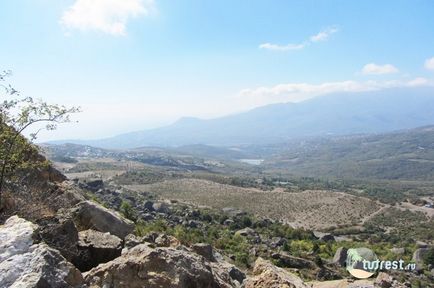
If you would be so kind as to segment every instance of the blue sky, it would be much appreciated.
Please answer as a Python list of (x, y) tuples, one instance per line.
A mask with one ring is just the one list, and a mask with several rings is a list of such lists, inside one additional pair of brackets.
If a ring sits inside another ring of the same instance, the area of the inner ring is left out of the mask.
[(247, 110), (258, 106), (279, 102), (298, 101), (336, 91), (356, 91), (405, 86), (432, 85), (434, 77), (434, 28), (434, 1), (319, 1), (213, 1), (193, 0), (3, 0), (0, 4), (0, 69), (12, 69), (15, 75), (10, 80), (23, 94), (61, 104), (82, 106), (83, 112), (73, 118), (80, 123), (66, 125), (53, 132), (41, 134), (41, 140), (73, 138), (96, 138), (168, 124), (183, 116), (209, 118)]

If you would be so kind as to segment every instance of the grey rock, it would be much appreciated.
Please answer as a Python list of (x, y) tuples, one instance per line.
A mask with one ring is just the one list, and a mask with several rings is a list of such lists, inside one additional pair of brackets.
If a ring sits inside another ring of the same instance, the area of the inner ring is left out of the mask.
[(335, 264), (339, 265), (342, 267), (344, 267), (346, 265), (347, 253), (348, 249), (344, 247), (339, 247), (335, 253), (334, 257), (333, 258), (332, 263)]
[(72, 211), (74, 221), (78, 229), (81, 230), (93, 229), (102, 232), (107, 232), (118, 237), (122, 239), (129, 234), (134, 230), (134, 223), (118, 214), (98, 204), (88, 201), (83, 201), (78, 204)]
[(44, 243), (36, 244), (33, 243), (32, 236), (38, 226), (16, 216), (13, 216), (6, 221), (4, 225), (0, 227), (0, 287), (20, 288), (23, 287), (30, 288), (53, 287), (65, 288), (68, 287), (82, 287), (83, 283), (83, 279), (81, 273), (56, 250), (51, 248)]
[(121, 255), (122, 245), (122, 240), (115, 236), (108, 233), (103, 233), (98, 231), (90, 230), (87, 230), (79, 232), (79, 238), (78, 245), (79, 255), (75, 258), (73, 262), (77, 268), (78, 268), (82, 271), (87, 271), (99, 265), (99, 264), (108, 262), (112, 260)]
[(170, 212), (170, 208), (168, 204), (164, 202), (157, 202), (153, 204), (152, 207), (156, 212), (166, 214)]
[(144, 244), (142, 244), (133, 248), (126, 253), (108, 263), (102, 264), (88, 272), (84, 273), (85, 280), (88, 285), (92, 287), (111, 287), (146, 288), (169, 287), (177, 288), (198, 287), (219, 287), (226, 288), (233, 287), (232, 283), (228, 282), (230, 278), (229, 275), (225, 275), (215, 272), (205, 259), (185, 249), (178, 249), (162, 247), (152, 248)]
[(286, 267), (289, 268), (295, 268), (302, 269), (304, 268), (313, 269), (317, 266), (312, 261), (290, 255), (282, 252), (283, 253), (273, 253), (271, 257), (279, 262), (280, 266)]
[(229, 274), (231, 278), (239, 282), (240, 284), (243, 283), (244, 279), (246, 279), (246, 277), (245, 273), (244, 273), (236, 267), (234, 266), (233, 266), (229, 268)]
[(78, 253), (77, 242), (78, 244), (78, 232), (75, 226), (73, 221), (70, 219), (65, 219), (54, 217), (51, 217), (42, 219), (38, 222), (39, 227), (35, 232), (36, 237), (40, 240), (46, 243), (51, 247), (58, 250), (69, 262), (75, 257), (77, 257)]
[(308, 288), (308, 286), (297, 276), (281, 268), (275, 266), (269, 262), (259, 257), (256, 261), (254, 267), (253, 272), (253, 276), (246, 279), (243, 284), (245, 288), (278, 288), (282, 287), (295, 288)]
[(191, 249), (196, 253), (202, 256), (209, 261), (215, 261), (213, 253), (213, 249), (211, 245), (210, 244), (202, 243), (196, 243), (191, 246)]

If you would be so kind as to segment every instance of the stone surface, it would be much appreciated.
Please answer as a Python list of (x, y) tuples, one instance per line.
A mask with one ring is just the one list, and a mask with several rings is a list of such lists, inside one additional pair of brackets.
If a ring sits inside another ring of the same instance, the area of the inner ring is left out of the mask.
[(78, 229), (81, 230), (93, 229), (102, 232), (107, 232), (120, 238), (123, 239), (134, 230), (134, 223), (131, 221), (122, 217), (122, 216), (98, 204), (88, 201), (83, 201), (78, 204), (73, 210), (74, 221)]
[(310, 269), (314, 269), (316, 265), (312, 261), (297, 257), (282, 252), (280, 253), (276, 253), (272, 254), (272, 258), (276, 260), (280, 263), (279, 266), (281, 266), (289, 268), (294, 268), (303, 269), (307, 268)]
[(68, 261), (72, 261), (73, 258), (77, 257), (78, 253), (77, 242), (78, 244), (78, 232), (72, 220), (70, 219), (65, 219), (54, 217), (46, 218), (38, 220), (39, 229), (36, 230), (37, 236), (39, 239), (47, 244), (51, 247), (58, 250)]
[(170, 212), (170, 208), (168, 204), (164, 202), (155, 202), (157, 203), (153, 203), (152, 208), (155, 211), (161, 213), (168, 213)]
[(425, 255), (429, 252), (430, 248), (417, 248), (413, 254), (413, 258), (412, 259), (416, 264), (416, 269), (418, 270), (422, 270), (424, 265), (424, 259)]
[(346, 265), (347, 253), (348, 249), (343, 247), (339, 247), (335, 253), (335, 254), (333, 258), (332, 263), (335, 264), (339, 265), (342, 267), (344, 267)]
[(177, 287), (233, 287), (233, 285), (224, 281), (231, 278), (227, 275), (221, 275), (213, 272), (212, 268), (205, 259), (183, 247), (178, 249), (163, 247), (159, 247), (154, 249), (145, 244), (140, 244), (114, 260), (94, 268), (88, 272), (84, 273), (86, 283), (91, 287), (119, 288), (124, 287), (132, 288)]
[(100, 264), (108, 262), (112, 260), (121, 255), (122, 245), (122, 240), (116, 236), (110, 234), (92, 230), (87, 230), (79, 232), (79, 238), (78, 245), (79, 255), (73, 261), (74, 265), (82, 271), (87, 271)]
[(210, 244), (202, 243), (197, 243), (193, 245), (192, 244), (191, 248), (194, 252), (202, 256), (209, 261), (215, 261), (213, 254), (213, 249), (211, 245)]
[(380, 272), (376, 278), (375, 282), (375, 286), (376, 285), (381, 288), (388, 288), (392, 287), (393, 279), (391, 276), (383, 272)]
[(247, 278), (245, 281), (245, 288), (306, 288), (308, 287), (300, 278), (293, 274), (284, 270), (284, 269), (275, 266), (269, 262), (261, 258), (257, 258), (253, 271), (253, 277)]
[(38, 226), (16, 216), (13, 216), (6, 221), (4, 225), (0, 227), (0, 287), (23, 288), (60, 287), (82, 287), (83, 281), (81, 273), (71, 264), (56, 250), (49, 247), (44, 243), (37, 244), (33, 244), (32, 235)]
[(315, 237), (319, 240), (327, 242), (330, 241), (335, 241), (335, 237), (332, 235), (328, 233), (318, 232), (320, 231), (314, 231), (313, 233)]

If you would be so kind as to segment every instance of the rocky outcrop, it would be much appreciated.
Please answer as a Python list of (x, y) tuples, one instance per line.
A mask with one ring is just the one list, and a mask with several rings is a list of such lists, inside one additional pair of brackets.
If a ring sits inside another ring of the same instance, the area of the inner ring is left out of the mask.
[(105, 208), (98, 204), (88, 201), (83, 201), (78, 204), (73, 210), (72, 212), (75, 224), (80, 231), (90, 229), (96, 230), (102, 232), (107, 232), (120, 238), (123, 239), (134, 230), (134, 223), (131, 221), (110, 210)]
[(160, 213), (169, 213), (170, 209), (169, 205), (167, 203), (163, 202), (157, 202), (152, 204), (152, 210), (157, 212)]
[(78, 245), (79, 255), (73, 261), (74, 265), (82, 271), (87, 271), (100, 264), (108, 262), (112, 260), (121, 255), (122, 245), (122, 240), (119, 238), (109, 233), (104, 233), (92, 230), (87, 230), (79, 232), (79, 238)]
[(38, 226), (16, 216), (13, 216), (6, 221), (4, 225), (0, 227), (0, 287), (11, 287), (15, 288), (22, 287), (32, 288), (49, 287), (81, 287), (83, 283), (83, 279), (81, 273), (71, 264), (56, 250), (49, 247), (44, 243), (34, 244), (32, 237)]
[(344, 247), (339, 247), (336, 251), (332, 261), (332, 263), (340, 266), (343, 267), (346, 265), (347, 253), (348, 249)]
[(430, 250), (430, 249), (434, 249), (434, 248), (419, 248), (414, 251), (412, 260), (416, 263), (416, 269), (418, 270), (422, 270), (424, 265), (424, 258)]
[(253, 273), (253, 277), (249, 278), (245, 281), (245, 288), (307, 288), (308, 286), (297, 276), (280, 268), (275, 266), (269, 262), (261, 258), (258, 258), (255, 263)]
[(209, 261), (215, 261), (213, 254), (213, 249), (211, 245), (210, 244), (202, 243), (197, 243), (191, 246), (191, 247), (194, 252), (202, 256)]
[(145, 244), (140, 244), (129, 250), (121, 256), (107, 263), (102, 264), (95, 268), (84, 274), (86, 283), (91, 287), (123, 288), (122, 287), (134, 288), (175, 287), (232, 287), (236, 285), (231, 283), (229, 273), (217, 273), (212, 268), (208, 261), (202, 257), (181, 246), (176, 249), (169, 247), (162, 247), (152, 248)]
[(409, 287), (404, 284), (400, 283), (390, 275), (386, 273), (382, 272), (379, 272), (374, 282), (374, 286), (380, 288), (402, 288)]
[(72, 220), (70, 219), (65, 219), (61, 217), (50, 217), (41, 219), (37, 222), (39, 227), (36, 231), (36, 236), (39, 240), (44, 242), (53, 248), (57, 250), (69, 261), (73, 259), (78, 256), (78, 232)]
[(312, 261), (297, 257), (281, 252), (282, 253), (276, 253), (272, 254), (272, 258), (276, 260), (279, 264), (277, 265), (289, 268), (308, 269), (314, 269), (316, 265)]
[(247, 227), (247, 228), (242, 229), (235, 232), (235, 235), (245, 237), (251, 242), (256, 243), (260, 243), (261, 241), (261, 239), (259, 235), (254, 229), (250, 228)]
[(328, 233), (325, 233), (317, 231), (313, 231), (313, 234), (318, 240), (326, 242), (331, 241), (335, 241), (335, 237), (332, 235)]

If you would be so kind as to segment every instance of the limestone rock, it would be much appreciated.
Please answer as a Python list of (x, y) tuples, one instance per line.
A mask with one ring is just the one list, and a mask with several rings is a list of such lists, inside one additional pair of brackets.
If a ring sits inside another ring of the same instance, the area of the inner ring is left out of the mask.
[(38, 238), (42, 241), (46, 243), (51, 247), (57, 249), (68, 261), (72, 261), (73, 258), (77, 257), (78, 253), (77, 245), (78, 241), (78, 232), (72, 220), (70, 219), (65, 219), (54, 217), (42, 219), (38, 220), (39, 227), (36, 231)]
[(220, 275), (215, 275), (211, 267), (205, 259), (185, 249), (177, 249), (165, 247), (159, 247), (154, 249), (144, 244), (140, 244), (114, 260), (92, 269), (84, 274), (86, 283), (91, 287), (121, 288), (123, 287), (134, 288), (175, 287), (231, 287), (232, 285), (224, 282), (225, 277), (220, 277)]
[(102, 232), (108, 232), (111, 234), (123, 239), (134, 230), (134, 223), (129, 220), (124, 218), (118, 214), (109, 210), (98, 204), (88, 201), (83, 201), (78, 204), (73, 210), (74, 221), (76, 225), (79, 230), (83, 230), (92, 229)]
[(81, 273), (71, 264), (56, 250), (49, 247), (44, 243), (37, 244), (33, 244), (32, 235), (38, 226), (16, 216), (13, 216), (6, 221), (5, 225), (0, 227), (0, 266), (0, 287), (6, 287), (17, 288), (24, 287), (29, 288), (52, 287), (82, 287), (83, 283), (83, 279)]
[(275, 266), (269, 262), (261, 258), (258, 258), (255, 263), (253, 272), (254, 276), (246, 279), (244, 288), (307, 288), (308, 286), (297, 276), (280, 268)]
[(38, 226), (17, 216), (13, 216), (6, 220), (4, 225), (0, 227), (0, 263), (11, 257), (18, 254), (22, 254), (28, 251), (29, 247), (34, 243), (32, 237), (34, 232)]
[(72, 262), (82, 271), (87, 271), (96, 266), (102, 263), (105, 263), (110, 261), (121, 255), (122, 245), (122, 240), (116, 236), (112, 235), (109, 233), (104, 233), (92, 230), (87, 230), (79, 232), (79, 239), (78, 244), (79, 256)]

